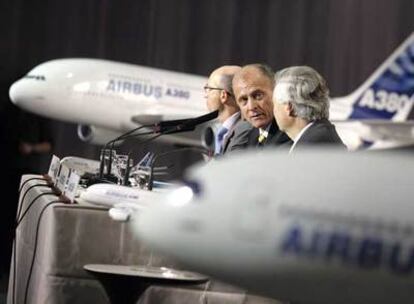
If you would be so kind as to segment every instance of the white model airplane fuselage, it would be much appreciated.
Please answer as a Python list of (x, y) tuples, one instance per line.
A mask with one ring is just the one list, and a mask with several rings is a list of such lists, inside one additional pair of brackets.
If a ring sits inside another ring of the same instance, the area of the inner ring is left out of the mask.
[(257, 293), (293, 303), (412, 303), (414, 299), (414, 217), (412, 177), (414, 162), (411, 155), (358, 153), (340, 153), (324, 150), (288, 156), (285, 151), (267, 151), (259, 153), (245, 153), (193, 168), (187, 176), (188, 185), (174, 191), (164, 201), (136, 215), (135, 228), (138, 236), (156, 249), (178, 259), (185, 267), (240, 286)]
[[(203, 90), (207, 78), (199, 76), (97, 59), (59, 59), (40, 64), (29, 72), (26, 76), (14, 83), (10, 89), (10, 97), (15, 104), (24, 109), (51, 118), (89, 126), (79, 128), (78, 132), (83, 139), (102, 144), (140, 124), (164, 120), (195, 117), (207, 113)], [(334, 122), (343, 141), (352, 149), (368, 146), (378, 148), (409, 145), (414, 143), (413, 136), (414, 132), (413, 123), (411, 119), (414, 101), (414, 33), (381, 65), (365, 83), (349, 96), (333, 99), (331, 103), (330, 117)]]
[(202, 89), (205, 83), (204, 77), (102, 60), (94, 59), (59, 59), (40, 64), (19, 80), (10, 89), (10, 96), (14, 103), (25, 110), (44, 116), (56, 119), (95, 127), (98, 135), (103, 135), (102, 140), (97, 139), (99, 143), (104, 143), (125, 132), (136, 127), (139, 123), (143, 124), (157, 122), (161, 120), (179, 119), (198, 116), (207, 112)]

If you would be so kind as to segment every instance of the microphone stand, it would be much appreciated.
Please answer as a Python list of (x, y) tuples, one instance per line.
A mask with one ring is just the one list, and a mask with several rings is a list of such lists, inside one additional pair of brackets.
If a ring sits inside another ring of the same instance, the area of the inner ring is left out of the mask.
[(110, 174), (111, 169), (110, 168), (112, 164), (112, 154), (113, 146), (116, 142), (124, 139), (124, 137), (128, 136), (137, 131), (143, 128), (148, 127), (147, 125), (143, 125), (143, 126), (138, 127), (129, 131), (106, 143), (101, 151), (101, 160), (99, 174), (99, 179), (103, 179), (104, 169), (104, 162), (105, 152), (110, 144), (112, 144), (112, 148), (110, 150), (109, 160), (107, 173)]
[[(124, 176), (123, 185), (128, 185), (128, 183), (130, 172), (131, 167), (130, 164), (131, 155), (134, 149), (132, 148), (128, 153), (127, 164), (126, 171)], [(154, 140), (162, 135), (163, 135), (163, 133), (159, 133), (150, 138), (147, 139), (141, 142), (141, 144), (145, 144)]]
[[(162, 121), (153, 125), (145, 125), (141, 126), (129, 131), (114, 139), (110, 141), (105, 145), (101, 154), (101, 160), (99, 174), (99, 180), (104, 180), (103, 172), (104, 170), (105, 152), (110, 143), (112, 145), (109, 157), (107, 172), (108, 176), (110, 176), (112, 164), (112, 155), (113, 147), (116, 141), (123, 140), (127, 138), (141, 136), (143, 135), (156, 134), (155, 136), (143, 141), (142, 143), (146, 143), (151, 141), (157, 138), (162, 135), (191, 131), (193, 131), (196, 127), (198, 125), (208, 121), (214, 119), (218, 116), (218, 111), (214, 111), (209, 113), (195, 118), (164, 121)], [(130, 165), (131, 153), (134, 149), (131, 149), (128, 154), (125, 176), (122, 184), (127, 185), (130, 171), (131, 167)], [(138, 134), (132, 134), (135, 132), (143, 128), (153, 128), (153, 131), (146, 132)]]

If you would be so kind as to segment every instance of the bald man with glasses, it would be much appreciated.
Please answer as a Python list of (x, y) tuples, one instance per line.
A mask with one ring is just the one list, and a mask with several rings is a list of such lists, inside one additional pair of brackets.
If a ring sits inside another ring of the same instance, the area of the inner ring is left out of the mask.
[[(218, 118), (219, 126), (217, 131), (215, 134), (215, 143), (214, 151), (215, 155), (222, 155), (231, 150), (234, 144), (239, 144), (240, 141), (247, 141), (248, 130), (238, 126), (242, 123), (242, 120), (240, 110), (235, 100), (232, 85), (233, 76), (242, 68), (238, 66), (223, 66), (213, 71), (209, 77), (207, 84), (204, 87), (206, 101), (208, 110), (213, 111), (218, 110)], [(235, 133), (236, 127), (238, 131)]]

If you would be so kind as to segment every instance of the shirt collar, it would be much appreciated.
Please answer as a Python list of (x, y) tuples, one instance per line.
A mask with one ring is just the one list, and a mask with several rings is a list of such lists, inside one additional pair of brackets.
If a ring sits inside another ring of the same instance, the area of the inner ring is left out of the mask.
[(232, 127), (236, 122), (238, 120), (240, 116), (240, 112), (237, 112), (235, 113), (224, 121), (222, 125), (224, 127), (230, 130)]
[(294, 148), (296, 145), (296, 144), (306, 131), (308, 128), (312, 126), (314, 122), (313, 121), (309, 123), (296, 135), (296, 136), (293, 140), (293, 144), (290, 149), (289, 152), (290, 154)]

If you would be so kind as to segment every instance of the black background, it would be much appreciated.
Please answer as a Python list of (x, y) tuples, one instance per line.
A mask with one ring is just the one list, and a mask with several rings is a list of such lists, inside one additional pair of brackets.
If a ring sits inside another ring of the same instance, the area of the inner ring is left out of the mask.
[[(12, 197), (16, 192), (10, 181), (19, 180), (18, 171), (14, 170), (16, 117), (17, 110), (9, 101), (8, 90), (12, 82), (21, 77), (39, 63), (56, 58), (73, 57), (86, 57), (107, 59), (207, 76), (216, 67), (226, 64), (245, 64), (255, 62), (267, 63), (276, 70), (292, 65), (309, 65), (317, 69), (328, 81), (332, 96), (345, 95), (357, 88), (378, 66), (414, 29), (414, 1), (408, 0), (208, 0), (74, 0), (68, 1), (46, 0), (42, 1), (26, 0), (2, 1), (0, 6), (0, 114), (3, 167), (2, 182), (3, 192), (12, 194), (3, 198), (13, 205), (9, 208), (13, 213), (16, 200)], [(83, 143), (76, 137), (76, 127), (72, 124), (53, 122), (54, 152), (61, 157), (68, 155), (97, 157), (97, 148)], [(177, 163), (183, 162), (184, 157), (177, 157)], [(11, 216), (4, 213), (6, 218)]]

